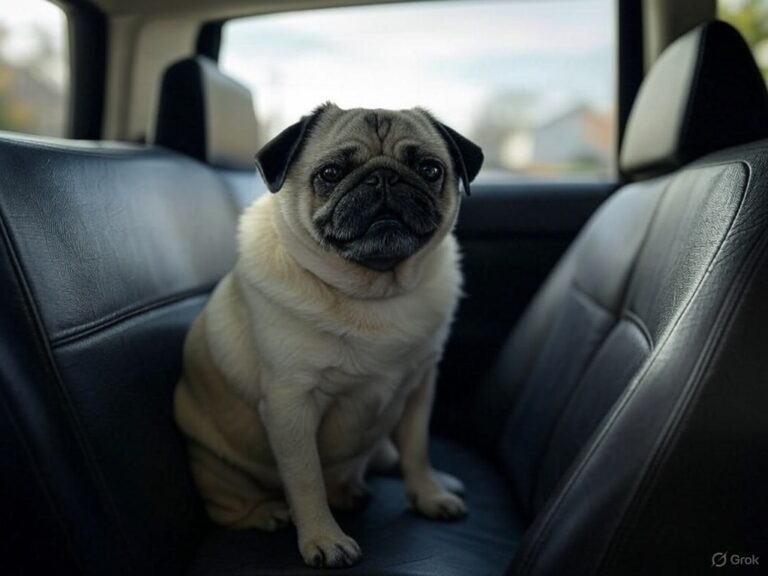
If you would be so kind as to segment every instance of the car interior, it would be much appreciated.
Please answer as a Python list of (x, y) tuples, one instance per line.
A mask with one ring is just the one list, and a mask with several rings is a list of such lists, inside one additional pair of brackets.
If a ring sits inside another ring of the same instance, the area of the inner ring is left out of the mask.
[[(616, 3), (616, 173), (610, 180), (509, 181), (479, 177), (462, 206), (456, 230), (463, 256), (464, 293), (442, 362), (431, 423), (434, 466), (462, 479), (470, 514), (462, 521), (435, 523), (409, 512), (399, 474), (370, 477), (374, 497), (364, 510), (337, 514), (338, 524), (364, 548), (363, 561), (342, 573), (399, 576), (700, 574), (717, 569), (759, 573), (759, 560), (768, 563), (768, 387), (768, 93), (763, 75), (742, 33), (718, 18), (715, 1), (624, 0)], [(219, 66), (223, 25), (238, 18), (376, 2), (341, 0), (60, 0), (68, 22), (71, 70), (68, 138), (0, 132), (0, 503), (0, 570), (3, 574), (202, 575), (318, 574), (297, 555), (293, 527), (272, 533), (220, 529), (208, 520), (191, 478), (184, 442), (174, 423), (172, 394), (180, 373), (183, 337), (220, 278), (234, 266), (238, 214), (267, 189), (255, 170), (258, 95)]]

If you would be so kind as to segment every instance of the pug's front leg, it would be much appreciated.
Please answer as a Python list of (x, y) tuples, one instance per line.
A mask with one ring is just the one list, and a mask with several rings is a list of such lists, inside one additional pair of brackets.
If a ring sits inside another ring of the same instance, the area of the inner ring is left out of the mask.
[(422, 514), (433, 519), (458, 519), (466, 516), (468, 511), (466, 505), (462, 499), (448, 490), (440, 481), (438, 473), (431, 466), (428, 451), (429, 420), (433, 401), (436, 376), (436, 370), (433, 366), (407, 399), (403, 415), (395, 431), (395, 441), (400, 452), (400, 460), (406, 487), (406, 492), (413, 506)]
[(316, 438), (320, 417), (320, 410), (311, 392), (292, 393), (286, 386), (278, 386), (279, 390), (263, 399), (259, 406), (261, 414), (284, 487), (298, 535), (299, 550), (306, 564), (317, 567), (340, 567), (353, 565), (359, 561), (362, 555), (359, 545), (342, 531), (329, 510)]

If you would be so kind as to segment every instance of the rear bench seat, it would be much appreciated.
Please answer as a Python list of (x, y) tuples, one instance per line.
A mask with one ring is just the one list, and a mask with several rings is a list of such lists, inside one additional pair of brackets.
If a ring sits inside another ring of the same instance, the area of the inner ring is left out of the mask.
[[(622, 169), (637, 180), (612, 196), (589, 223), (548, 280), (513, 333), (466, 423), (475, 448), (436, 441), (436, 461), (466, 480), (471, 515), (464, 523), (434, 524), (405, 512), (399, 479), (374, 478), (376, 496), (369, 510), (339, 520), (364, 547), (365, 560), (345, 573), (370, 575), (599, 574), (695, 573), (710, 569), (712, 553), (724, 550), (756, 555), (767, 549), (762, 523), (768, 515), (764, 487), (768, 477), (767, 390), (768, 295), (768, 142), (755, 142), (768, 134), (768, 102), (762, 80), (743, 42), (734, 30), (719, 22), (697, 29), (671, 46), (646, 79), (632, 114), (622, 150)], [(301, 564), (292, 529), (274, 534), (221, 531), (208, 526), (190, 480), (183, 445), (172, 423), (171, 401), (184, 333), (214, 284), (234, 262), (236, 217), (247, 196), (238, 196), (233, 180), (205, 165), (214, 146), (193, 159), (161, 148), (26, 139), (0, 136), (0, 397), (1, 559), (11, 572), (53, 570), (58, 574), (318, 574)], [(174, 144), (157, 131), (158, 143)]]

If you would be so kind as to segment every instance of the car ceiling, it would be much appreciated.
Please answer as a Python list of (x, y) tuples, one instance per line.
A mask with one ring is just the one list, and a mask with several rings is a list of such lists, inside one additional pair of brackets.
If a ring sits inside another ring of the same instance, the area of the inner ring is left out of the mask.
[(377, 3), (389, 3), (400, 2), (404, 0), (324, 0), (320, 1), (302, 0), (182, 0), (90, 0), (93, 4), (110, 16), (145, 15), (186, 15), (198, 13), (220, 17), (314, 8)]

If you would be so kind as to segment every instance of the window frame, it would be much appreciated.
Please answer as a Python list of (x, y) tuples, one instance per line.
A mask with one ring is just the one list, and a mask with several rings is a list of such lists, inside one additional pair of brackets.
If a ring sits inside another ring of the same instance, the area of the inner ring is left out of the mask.
[(89, 0), (48, 0), (61, 8), (67, 20), (69, 55), (69, 89), (67, 106), (67, 118), (64, 136), (68, 138), (99, 140), (102, 134), (105, 94), (108, 39), (107, 15)]
[[(615, 178), (612, 183), (622, 184), (628, 181), (627, 175), (622, 172), (619, 160), (623, 138), (628, 118), (644, 76), (644, 45), (643, 0), (613, 0), (614, 4), (616, 44), (614, 86), (614, 94), (616, 109), (616, 130), (614, 148)], [(195, 54), (207, 57), (218, 63), (220, 56), (224, 25), (229, 22), (255, 16), (253, 15), (242, 15), (229, 18), (206, 21), (201, 24), (196, 41)], [(276, 10), (258, 15), (260, 16), (288, 11)], [(373, 2), (365, 5), (385, 4), (385, 2)], [(318, 6), (318, 10), (329, 6)]]

